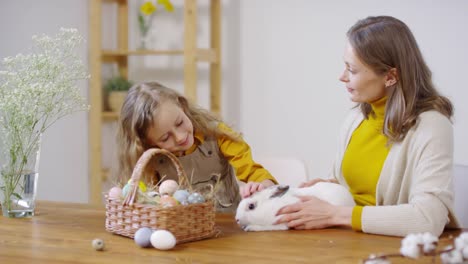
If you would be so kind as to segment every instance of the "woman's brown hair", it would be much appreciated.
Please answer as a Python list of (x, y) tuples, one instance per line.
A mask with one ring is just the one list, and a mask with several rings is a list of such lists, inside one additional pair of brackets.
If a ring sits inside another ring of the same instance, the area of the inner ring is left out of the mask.
[[(397, 70), (397, 81), (387, 92), (388, 99), (386, 106), (383, 133), (389, 138), (390, 142), (397, 142), (403, 140), (406, 134), (416, 123), (418, 117), (423, 111), (436, 110), (450, 119), (453, 114), (453, 107), (449, 99), (439, 94), (432, 81), (432, 74), (424, 60), (415, 38), (406, 24), (396, 18), (388, 16), (379, 16), (375, 17), (368, 17), (359, 21), (348, 30), (347, 37), (359, 59), (379, 75), (389, 72), (393, 68)], [(366, 118), (371, 114), (372, 109), (369, 103), (360, 103), (359, 106)]]

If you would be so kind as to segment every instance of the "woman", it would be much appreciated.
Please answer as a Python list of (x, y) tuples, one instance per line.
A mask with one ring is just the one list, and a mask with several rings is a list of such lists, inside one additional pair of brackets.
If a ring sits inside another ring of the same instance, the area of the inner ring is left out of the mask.
[[(313, 197), (303, 197), (302, 202), (282, 208), (278, 214), (282, 214), (277, 223), (288, 223), (289, 227), (299, 229), (309, 229), (324, 228), (331, 226), (349, 226), (356, 230), (368, 233), (399, 236), (404, 236), (410, 233), (429, 232), (437, 236), (441, 234), (445, 226), (458, 226), (453, 210), (452, 169), (453, 151), (453, 132), (450, 120), (453, 114), (453, 107), (450, 101), (437, 92), (431, 80), (431, 72), (426, 64), (410, 29), (400, 20), (387, 16), (365, 18), (357, 22), (347, 33), (348, 40), (344, 56), (346, 68), (339, 79), (344, 83), (352, 101), (358, 103), (346, 119), (341, 132), (337, 157), (333, 169), (331, 181), (347, 186), (358, 204), (354, 207), (337, 207)], [(316, 179), (303, 185), (309, 187), (322, 179)]]

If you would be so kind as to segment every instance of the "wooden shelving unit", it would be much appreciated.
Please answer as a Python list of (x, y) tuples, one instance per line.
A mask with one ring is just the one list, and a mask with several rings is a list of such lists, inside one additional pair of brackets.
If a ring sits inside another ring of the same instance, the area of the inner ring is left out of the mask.
[[(128, 78), (128, 56), (184, 56), (184, 96), (196, 103), (197, 93), (197, 67), (199, 62), (210, 62), (210, 110), (216, 114), (220, 114), (221, 106), (221, 5), (220, 0), (210, 0), (210, 47), (205, 49), (197, 48), (197, 22), (198, 18), (197, 5), (197, 0), (184, 0), (184, 48), (180, 50), (129, 50), (128, 43), (128, 34), (129, 30), (128, 23), (128, 0), (89, 0), (89, 62), (91, 77), (89, 95), (91, 108), (89, 114), (89, 145), (90, 191), (89, 202), (95, 204), (102, 204), (102, 182), (109, 169), (102, 167), (102, 126), (104, 122), (114, 122), (118, 120), (118, 113), (105, 111), (103, 107), (102, 72), (101, 68), (104, 63), (116, 63), (119, 71), (124, 77)], [(117, 50), (102, 50), (102, 6), (103, 2), (116, 3), (118, 12), (117, 25)]]

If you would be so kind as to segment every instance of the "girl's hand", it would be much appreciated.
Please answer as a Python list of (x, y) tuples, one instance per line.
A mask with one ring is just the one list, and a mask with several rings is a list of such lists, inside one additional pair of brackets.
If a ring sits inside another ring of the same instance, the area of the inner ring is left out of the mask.
[(299, 187), (299, 188), (308, 187), (313, 185), (319, 182), (325, 182), (338, 183), (336, 179), (325, 179), (317, 178), (300, 184)]
[(288, 227), (296, 229), (319, 229), (337, 225), (344, 226), (351, 226), (351, 221), (352, 207), (344, 207), (336, 206), (312, 196), (300, 196), (301, 201), (297, 203), (283, 207), (278, 211), (277, 215), (282, 215), (274, 224), (287, 223)]
[(240, 192), (241, 196), (243, 199), (250, 196), (256, 192), (260, 191), (270, 186), (274, 185), (275, 184), (271, 181), (269, 180), (265, 180), (261, 182), (249, 182), (243, 186), (241, 187)]

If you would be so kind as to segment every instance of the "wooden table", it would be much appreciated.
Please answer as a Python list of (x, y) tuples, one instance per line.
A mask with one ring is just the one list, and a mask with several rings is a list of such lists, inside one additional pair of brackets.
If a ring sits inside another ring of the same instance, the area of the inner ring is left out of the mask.
[[(0, 263), (158, 263), (350, 263), (358, 263), (372, 253), (398, 253), (401, 238), (365, 234), (346, 229), (331, 229), (302, 231), (245, 232), (237, 226), (232, 215), (222, 214), (217, 216), (217, 224), (222, 233), (219, 237), (211, 239), (177, 245), (172, 251), (162, 251), (152, 248), (139, 248), (132, 239), (109, 233), (105, 230), (105, 209), (82, 204), (43, 202), (38, 202), (36, 217), (22, 219), (11, 219), (0, 216)], [(104, 251), (95, 251), (91, 245), (91, 241), (96, 238), (104, 239), (106, 247)], [(398, 258), (392, 259), (392, 263), (430, 263), (431, 258), (427, 257), (417, 262)], [(460, 234), (460, 230), (447, 231), (444, 236)], [(438, 258), (436, 263), (441, 263)]]

